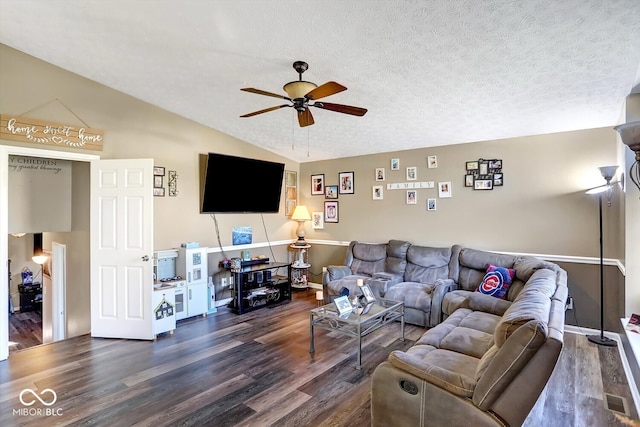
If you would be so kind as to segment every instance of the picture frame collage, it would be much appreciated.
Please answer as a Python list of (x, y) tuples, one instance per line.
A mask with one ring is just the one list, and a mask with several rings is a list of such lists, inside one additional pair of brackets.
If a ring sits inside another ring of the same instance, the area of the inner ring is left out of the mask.
[[(405, 184), (391, 184), (387, 185), (387, 189), (407, 188), (405, 195), (405, 204), (412, 205), (418, 204), (418, 197), (417, 188), (432, 188), (434, 187), (421, 187), (411, 181), (418, 181), (418, 166), (410, 166), (405, 168)], [(448, 198), (452, 197), (451, 188), (451, 182), (438, 182), (438, 198)], [(372, 186), (372, 200), (384, 200), (384, 186), (378, 184)], [(378, 182), (386, 181), (387, 175), (384, 167), (376, 167), (374, 173), (374, 179)], [(427, 168), (432, 169), (438, 167), (437, 155), (429, 155), (427, 158)], [(436, 211), (437, 207), (437, 200), (434, 196), (433, 198), (427, 198), (426, 203), (427, 211)], [(390, 171), (400, 171), (400, 158), (392, 158), (390, 161)]]
[(355, 175), (354, 171), (338, 172), (338, 184), (327, 185), (325, 182), (325, 174), (311, 174), (311, 195), (323, 195), (325, 198), (323, 212), (311, 212), (313, 229), (323, 229), (325, 223), (339, 223), (339, 203), (337, 200), (340, 195), (355, 194)]
[(153, 176), (154, 180), (153, 184), (153, 195), (156, 197), (164, 197), (165, 195), (164, 181), (165, 171), (165, 167), (157, 166), (153, 166)]
[(488, 190), (492, 190), (496, 187), (503, 186), (504, 178), (502, 170), (503, 166), (503, 162), (502, 159), (484, 159), (480, 159), (466, 162), (465, 167), (466, 173), (464, 177), (464, 186), (467, 187), (482, 191)]

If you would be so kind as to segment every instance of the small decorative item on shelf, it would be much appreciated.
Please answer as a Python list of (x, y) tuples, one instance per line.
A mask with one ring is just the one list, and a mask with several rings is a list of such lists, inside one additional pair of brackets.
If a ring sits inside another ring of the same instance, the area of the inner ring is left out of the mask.
[(231, 271), (235, 272), (239, 272), (241, 269), (241, 265), (242, 261), (241, 258), (239, 258), (235, 257), (237, 258), (232, 258), (230, 261), (230, 267)]
[(231, 260), (227, 258), (224, 258), (220, 261), (219, 266), (219, 267), (225, 269), (229, 269), (231, 264)]

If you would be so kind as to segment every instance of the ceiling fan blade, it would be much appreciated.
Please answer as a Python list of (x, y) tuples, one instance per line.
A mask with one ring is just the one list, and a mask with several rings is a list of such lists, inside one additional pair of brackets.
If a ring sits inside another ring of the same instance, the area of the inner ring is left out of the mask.
[(291, 107), (291, 105), (285, 104), (282, 105), (268, 108), (243, 115), (239, 116), (242, 118), (251, 117), (260, 114), (276, 110), (285, 107)]
[(339, 104), (330, 103), (322, 102), (318, 102), (312, 105), (313, 106), (319, 108), (352, 115), (359, 116), (364, 116), (368, 110), (363, 108), (345, 105)]
[(298, 111), (298, 114), (297, 114), (300, 127), (304, 127), (312, 125), (315, 123), (312, 115), (308, 107), (306, 109), (302, 111)]
[(242, 88), (239, 90), (257, 94), (283, 99), (291, 101), (291, 99), (285, 96), (262, 90), (254, 88)]
[(330, 81), (312, 90), (305, 95), (305, 98), (312, 100), (316, 100), (325, 97), (341, 92), (347, 89), (347, 88), (334, 81)]

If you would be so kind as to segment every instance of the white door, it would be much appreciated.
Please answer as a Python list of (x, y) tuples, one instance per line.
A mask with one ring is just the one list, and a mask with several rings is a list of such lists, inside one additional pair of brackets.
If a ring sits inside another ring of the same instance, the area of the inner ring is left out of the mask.
[(153, 159), (127, 159), (123, 160), (96, 160), (91, 163), (91, 336), (96, 337), (142, 339), (153, 339), (152, 311), (153, 273), (152, 257), (153, 251)]

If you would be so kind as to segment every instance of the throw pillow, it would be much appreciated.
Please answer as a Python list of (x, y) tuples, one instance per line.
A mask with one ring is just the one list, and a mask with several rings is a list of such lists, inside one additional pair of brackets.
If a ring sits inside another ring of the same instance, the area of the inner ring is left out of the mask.
[(502, 299), (506, 299), (508, 289), (512, 282), (515, 275), (515, 270), (488, 264), (487, 271), (482, 281), (476, 291), (491, 296)]

